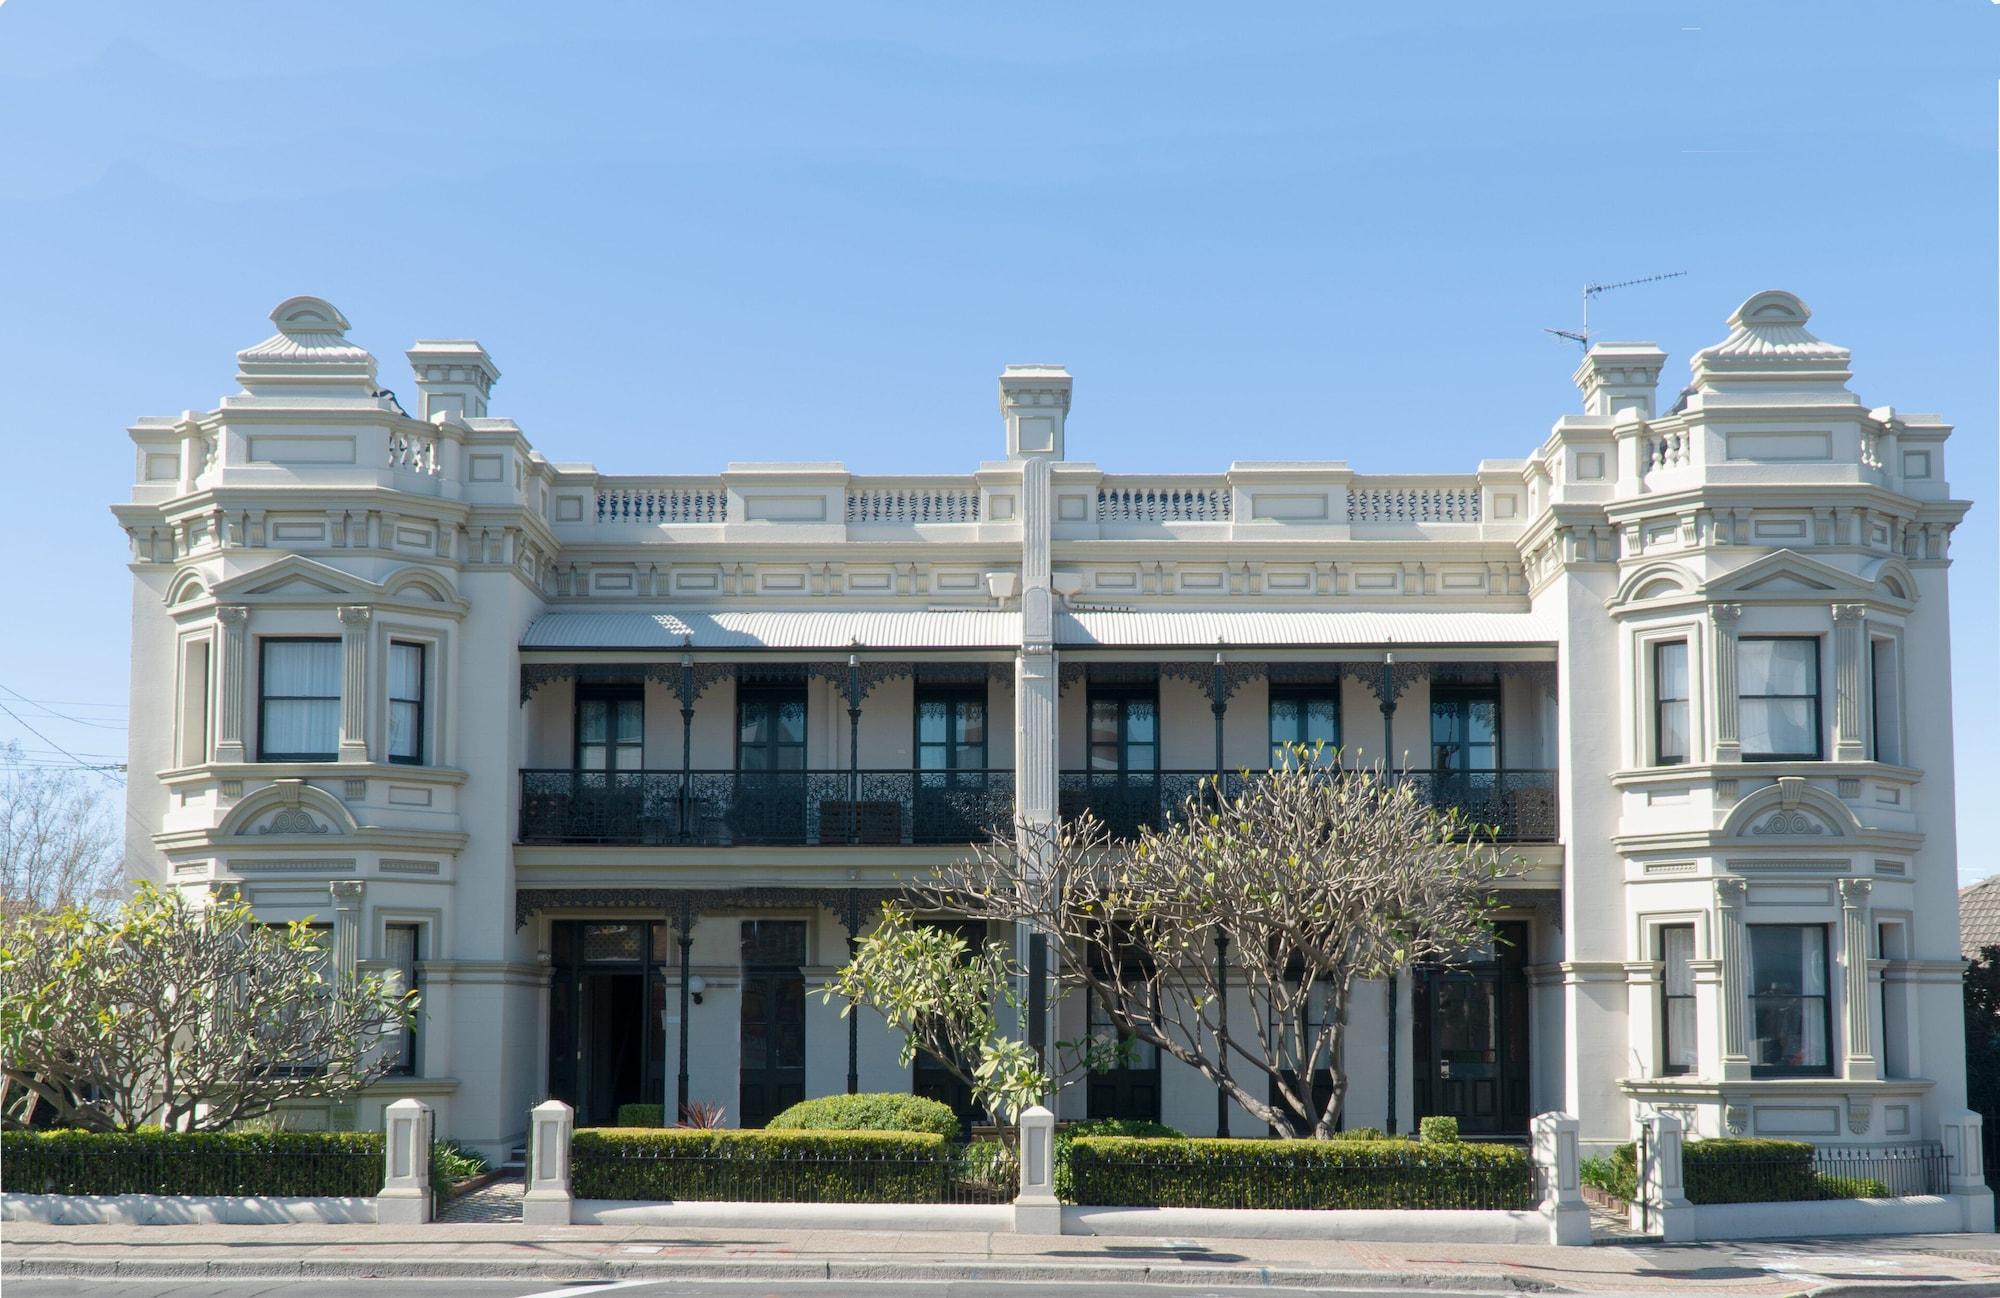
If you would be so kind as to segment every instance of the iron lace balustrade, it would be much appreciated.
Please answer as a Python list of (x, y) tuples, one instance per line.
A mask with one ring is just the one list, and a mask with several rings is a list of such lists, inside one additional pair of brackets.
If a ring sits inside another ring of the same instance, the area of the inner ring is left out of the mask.
[[(1414, 783), (1423, 799), (1439, 809), (1457, 809), (1470, 820), (1493, 828), (1498, 839), (1513, 842), (1551, 842), (1557, 838), (1556, 771), (1543, 769), (1483, 771), (1412, 769), (1397, 772), (1394, 778)], [(1117, 837), (1132, 837), (1141, 825), (1162, 828), (1215, 776), (1213, 771), (1172, 770), (1139, 772), (1071, 770), (1060, 775), (1059, 813), (1068, 820), (1088, 809)], [(1240, 793), (1245, 777), (1255, 779), (1258, 772), (1224, 772), (1220, 786), (1225, 797)]]
[(736, 845), (914, 845), (966, 843), (982, 838), (990, 827), (1012, 824), (1014, 772), (1006, 769), (813, 771), (657, 770), (606, 772), (559, 769), (522, 770), (519, 839), (523, 843), (729, 846)]

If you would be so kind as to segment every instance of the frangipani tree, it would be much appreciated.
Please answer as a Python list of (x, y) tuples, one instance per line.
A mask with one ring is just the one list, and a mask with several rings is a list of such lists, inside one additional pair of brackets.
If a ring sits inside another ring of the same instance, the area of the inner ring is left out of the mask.
[(142, 884), (133, 897), (106, 917), (75, 909), (14, 916), (0, 933), (0, 1108), (14, 1122), (46, 1104), (62, 1124), (99, 1129), (130, 1129), (151, 1123), (172, 1130), (216, 1130), (271, 1113), (290, 1101), (349, 1097), (393, 1067), (392, 1039), (411, 1023), (417, 995), (376, 973), (337, 975), (317, 933), (308, 924), (266, 925), (241, 900), (225, 895), (194, 903), (177, 893)]

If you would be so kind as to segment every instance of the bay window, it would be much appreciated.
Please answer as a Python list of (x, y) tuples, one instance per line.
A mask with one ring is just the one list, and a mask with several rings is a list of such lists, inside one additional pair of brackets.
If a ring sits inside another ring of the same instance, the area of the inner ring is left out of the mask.
[(263, 639), (260, 643), (258, 736), (259, 758), (265, 761), (334, 761), (338, 755), (341, 705), (342, 643), (334, 638)]
[(1822, 743), (1818, 639), (1811, 637), (1744, 637), (1738, 641), (1737, 660), (1739, 683), (1738, 717), (1741, 755), (1745, 761), (1820, 760)]

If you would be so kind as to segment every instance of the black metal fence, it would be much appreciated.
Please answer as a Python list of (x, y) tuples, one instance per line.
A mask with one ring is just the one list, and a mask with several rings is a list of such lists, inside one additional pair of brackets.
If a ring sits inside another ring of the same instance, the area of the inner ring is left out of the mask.
[(80, 1142), (7, 1142), (0, 1178), (6, 1192), (75, 1195), (278, 1196), (370, 1197), (380, 1193), (384, 1179), (384, 1156), (380, 1147), (275, 1148), (225, 1147), (154, 1140), (93, 1149)]
[(1852, 1148), (1815, 1147), (1807, 1158), (1765, 1154), (1735, 1153), (1703, 1156), (1697, 1141), (1685, 1147), (1684, 1178), (1689, 1202), (1699, 1204), (1830, 1200), (1943, 1194), (1948, 1188), (1950, 1161), (1940, 1145)]
[(574, 1149), (571, 1169), (572, 1191), (576, 1198), (662, 1201), (801, 1203), (1011, 1204), (1018, 1190), (1018, 1165), (1012, 1152), (996, 1145), (976, 1145), (950, 1146), (934, 1154), (827, 1153), (809, 1150), (747, 1152), (723, 1146), (694, 1153), (637, 1144), (629, 1147), (579, 1146)]

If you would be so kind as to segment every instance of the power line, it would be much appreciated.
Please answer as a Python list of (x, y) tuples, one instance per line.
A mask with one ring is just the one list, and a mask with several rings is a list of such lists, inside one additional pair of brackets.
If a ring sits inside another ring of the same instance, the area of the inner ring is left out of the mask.
[(93, 770), (114, 784), (123, 783), (111, 777), (103, 768), (84, 761), (76, 755), (34, 727), (4, 702), (0, 702), (0, 712), (4, 712), (24, 728), (48, 745), (55, 751), (67, 757), (81, 767)]
[[(122, 722), (88, 719), (68, 715), (54, 710), (49, 701), (33, 699), (0, 682), (0, 690), (22, 702), (40, 709), (40, 713), (76, 725), (92, 728), (112, 730), (124, 730), (127, 726)], [(88, 706), (67, 703), (65, 706)]]

